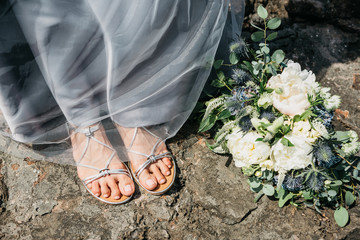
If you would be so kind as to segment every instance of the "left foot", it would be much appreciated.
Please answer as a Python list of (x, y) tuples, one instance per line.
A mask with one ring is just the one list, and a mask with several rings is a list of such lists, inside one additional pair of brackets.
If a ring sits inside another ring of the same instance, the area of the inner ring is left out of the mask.
[[(166, 183), (166, 177), (164, 176), (169, 176), (171, 173), (172, 163), (169, 157), (166, 157), (159, 159), (155, 162), (150, 164), (142, 171), (138, 177), (141, 184), (149, 190), (153, 190), (158, 186)], [(142, 128), (138, 128), (134, 141), (130, 149), (134, 151), (148, 155), (150, 155), (154, 146), (157, 142), (158, 138), (154, 136)], [(127, 128), (116, 125), (127, 149), (130, 146), (135, 132), (135, 128)], [(128, 151), (128, 156), (130, 160), (134, 172), (148, 159), (145, 156)], [(166, 147), (165, 143), (161, 142), (157, 148), (154, 153), (155, 155), (163, 153), (168, 151)]]

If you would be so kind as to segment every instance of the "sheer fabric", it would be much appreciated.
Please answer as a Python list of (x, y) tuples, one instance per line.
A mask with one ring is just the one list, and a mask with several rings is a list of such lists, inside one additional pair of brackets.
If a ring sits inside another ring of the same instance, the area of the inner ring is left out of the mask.
[[(229, 0), (76, 0), (10, 0), (1, 6), (0, 28), (2, 33), (0, 37), (0, 109), (10, 129), (9, 135), (18, 141), (37, 144), (66, 142), (71, 132), (71, 128), (85, 127), (110, 118), (117, 125), (129, 128), (138, 127), (145, 127), (163, 140), (174, 136), (189, 116), (202, 90), (211, 69), (211, 65), (221, 38), (228, 40), (240, 33), (244, 7), (244, 0), (233, 0), (231, 8), (231, 16), (227, 17), (229, 10)], [(43, 150), (46, 160), (72, 164), (71, 157), (56, 157), (59, 152), (68, 153), (62, 149), (58, 151), (54, 147)], [(109, 135), (118, 131), (111, 123), (105, 129)]]

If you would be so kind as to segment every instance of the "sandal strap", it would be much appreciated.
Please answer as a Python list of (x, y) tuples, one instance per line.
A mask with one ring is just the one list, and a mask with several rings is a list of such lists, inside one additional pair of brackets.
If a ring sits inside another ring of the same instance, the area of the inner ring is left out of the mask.
[[(86, 138), (86, 143), (83, 151), (79, 160), (75, 161), (77, 166), (79, 166), (84, 167), (100, 171), (99, 172), (99, 173), (88, 177), (82, 180), (85, 184), (86, 185), (92, 182), (93, 181), (105, 176), (112, 174), (124, 174), (130, 177), (131, 179), (131, 175), (127, 169), (110, 169), (108, 168), (112, 159), (113, 159), (116, 153), (115, 149), (114, 149), (106, 143), (102, 142), (95, 138), (93, 133), (100, 129), (100, 122), (96, 125), (91, 127), (75, 129), (75, 132), (85, 134)], [(84, 164), (81, 163), (88, 149), (91, 140), (92, 140), (112, 150), (112, 154), (109, 157), (103, 169), (96, 168), (96, 167)]]
[(138, 178), (140, 175), (145, 169), (149, 164), (154, 163), (158, 160), (164, 158), (164, 157), (168, 157), (173, 158), (172, 154), (169, 152), (164, 152), (164, 153), (156, 155), (152, 154), (152, 155), (147, 156), (147, 160), (135, 171), (134, 175)]
[(102, 177), (113, 174), (124, 174), (130, 177), (130, 173), (125, 169), (111, 169), (103, 168), (105, 169), (101, 169), (98, 174), (90, 176), (82, 180), (85, 184), (86, 185)]

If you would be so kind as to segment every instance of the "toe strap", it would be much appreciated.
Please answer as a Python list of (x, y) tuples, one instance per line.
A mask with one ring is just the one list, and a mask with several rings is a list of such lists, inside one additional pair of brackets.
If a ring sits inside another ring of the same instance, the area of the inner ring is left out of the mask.
[(101, 169), (98, 174), (90, 176), (82, 180), (85, 184), (86, 185), (102, 177), (113, 174), (124, 174), (130, 177), (131, 179), (131, 176), (128, 170), (124, 169), (110, 169), (104, 168), (106, 169)]
[(146, 161), (135, 171), (135, 176), (138, 178), (142, 172), (148, 165), (157, 161), (158, 160), (166, 157), (173, 158), (172, 154), (169, 152), (164, 152), (164, 153), (156, 155), (150, 155), (148, 156)]

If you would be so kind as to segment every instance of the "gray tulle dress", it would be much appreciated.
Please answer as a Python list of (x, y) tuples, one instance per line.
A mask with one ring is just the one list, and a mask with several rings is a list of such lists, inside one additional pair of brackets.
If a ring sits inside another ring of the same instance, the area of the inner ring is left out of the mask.
[[(69, 139), (69, 126), (84, 127), (108, 119), (124, 127), (146, 127), (164, 140), (174, 136), (189, 116), (197, 101), (210, 72), (212, 63), (220, 41), (225, 43), (240, 33), (244, 6), (244, 0), (150, 0), (9, 0), (1, 2), (0, 30), (0, 109), (10, 131), (6, 132), (3, 125), (3, 133), (20, 142), (39, 144), (44, 143), (62, 143)], [(63, 163), (73, 163), (71, 157), (58, 157), (54, 150), (43, 159)], [(109, 133), (115, 128), (108, 128)], [(67, 152), (61, 148), (60, 153)]]

